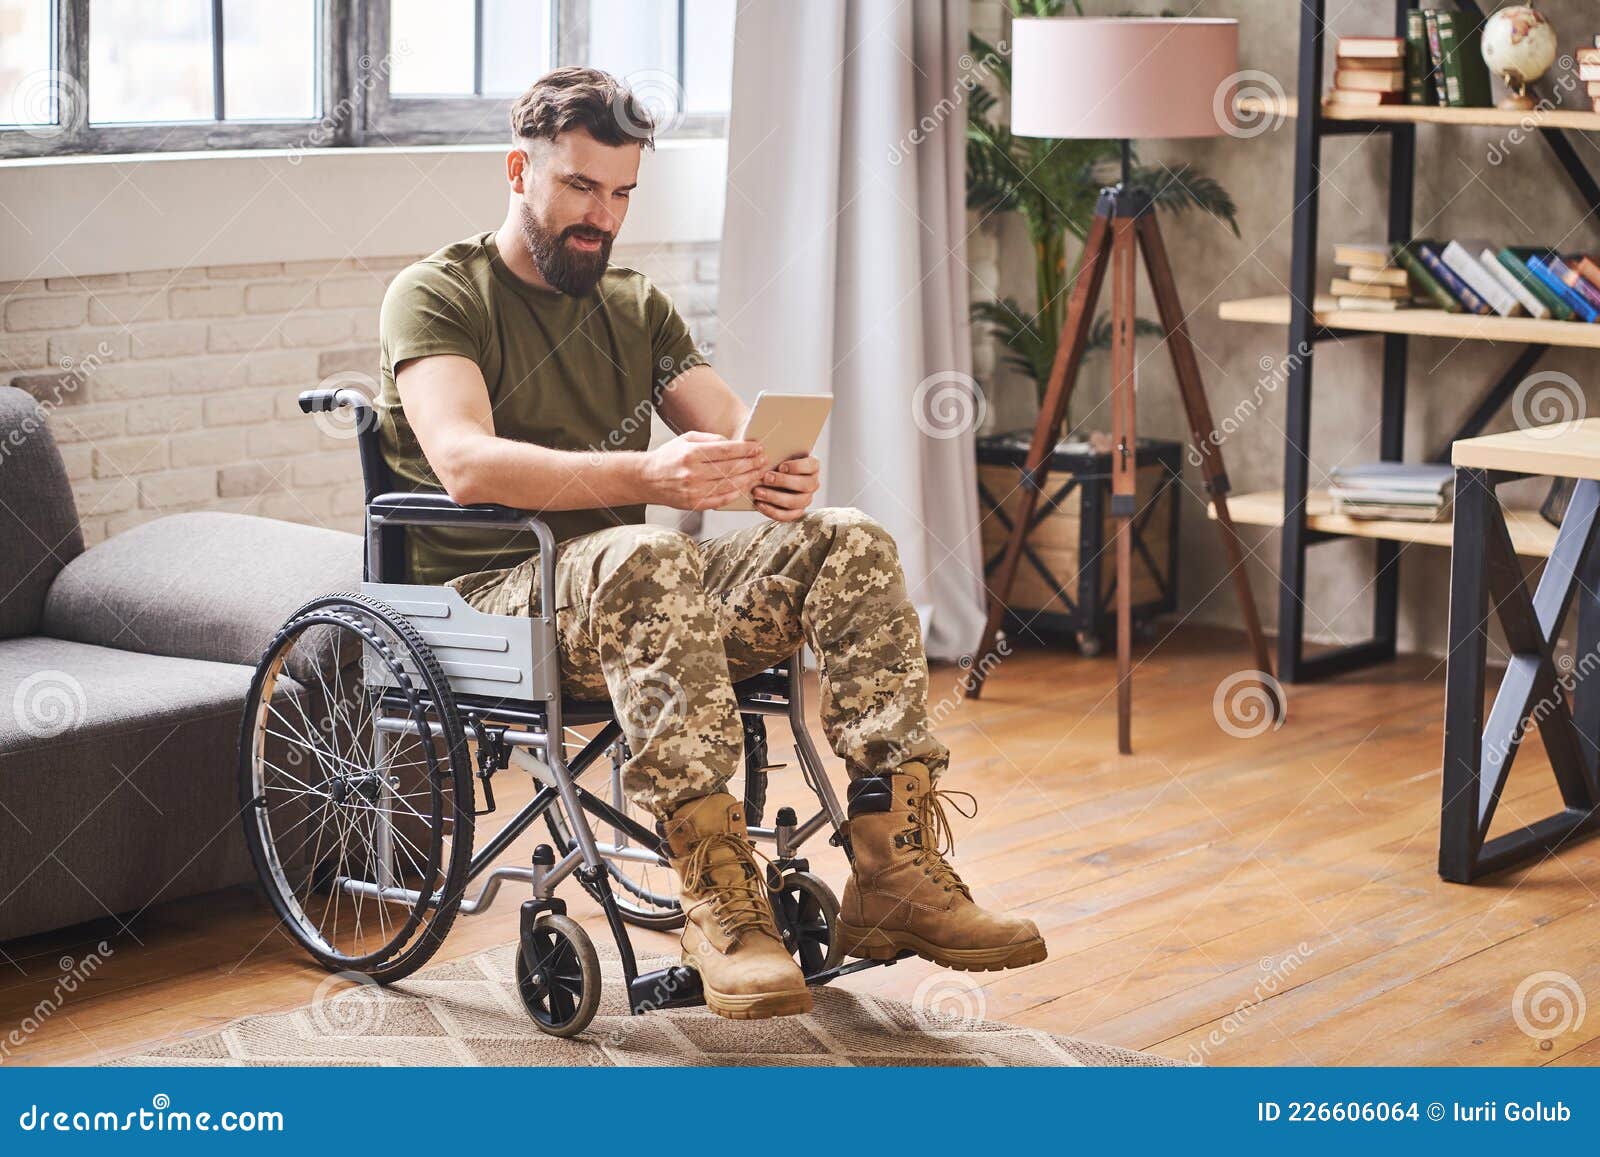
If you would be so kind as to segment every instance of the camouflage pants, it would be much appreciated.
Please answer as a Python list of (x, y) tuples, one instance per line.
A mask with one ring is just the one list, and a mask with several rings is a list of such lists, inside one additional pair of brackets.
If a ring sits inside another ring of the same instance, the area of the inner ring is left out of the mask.
[[(644, 524), (610, 528), (558, 544), (556, 561), (557, 623), (565, 693), (575, 698), (611, 699), (633, 754), (622, 780), (630, 799), (663, 819), (681, 802), (720, 790), (742, 764), (743, 734), (732, 684), (793, 656), (804, 640), (818, 657), (821, 689), (819, 709), (827, 740), (853, 777), (889, 771), (908, 759), (921, 760), (937, 773), (948, 761), (948, 750), (933, 737), (927, 715), (928, 673), (917, 614), (908, 599), (894, 541), (881, 526), (854, 508), (823, 508), (794, 523), (769, 522), (697, 543), (679, 531)], [(450, 583), (480, 611), (518, 615), (539, 612), (536, 555), (516, 567), (466, 576)]]

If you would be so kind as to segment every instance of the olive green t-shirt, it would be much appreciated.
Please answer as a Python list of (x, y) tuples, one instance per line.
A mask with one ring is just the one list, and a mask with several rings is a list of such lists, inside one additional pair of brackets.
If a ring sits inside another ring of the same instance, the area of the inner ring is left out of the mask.
[[(643, 450), (649, 445), (651, 411), (662, 387), (675, 376), (704, 361), (670, 299), (636, 271), (612, 266), (590, 294), (577, 298), (522, 282), (504, 265), (491, 232), (446, 247), (402, 271), (387, 290), (380, 317), (382, 387), (377, 409), (383, 454), (400, 487), (416, 490), (443, 489), (420, 448), (397, 392), (393, 373), (406, 360), (445, 353), (467, 357), (479, 364), (490, 395), (496, 435), (562, 450)], [(514, 566), (538, 548), (532, 534), (452, 528), (411, 528), (408, 532), (410, 581), (435, 585), (465, 574)], [(643, 522), (644, 506), (553, 511), (543, 516), (558, 541), (614, 525)]]

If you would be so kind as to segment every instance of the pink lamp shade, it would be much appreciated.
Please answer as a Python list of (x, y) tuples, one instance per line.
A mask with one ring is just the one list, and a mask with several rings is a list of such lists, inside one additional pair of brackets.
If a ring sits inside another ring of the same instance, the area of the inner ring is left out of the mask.
[(1238, 70), (1239, 22), (1231, 19), (1149, 18), (1018, 18), (1012, 22), (1012, 86), (1011, 125), (1014, 134), (1029, 137), (1135, 139), (1217, 136), (1225, 131), (1226, 111)]

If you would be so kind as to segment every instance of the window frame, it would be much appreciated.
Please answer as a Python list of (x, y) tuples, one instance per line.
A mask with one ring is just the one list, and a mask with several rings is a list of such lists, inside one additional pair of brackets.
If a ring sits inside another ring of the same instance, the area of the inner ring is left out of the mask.
[[(316, 73), (319, 114), (311, 119), (256, 121), (217, 120), (93, 126), (82, 109), (58, 131), (44, 133), (29, 127), (0, 127), (0, 159), (238, 149), (287, 149), (295, 151), (366, 146), (470, 145), (507, 139), (511, 97), (392, 97), (386, 69), (373, 68), (388, 55), (390, 0), (320, 0)], [(52, 68), (69, 81), (86, 103), (90, 77), (89, 0), (55, 0)], [(587, 44), (589, 0), (553, 0), (556, 65), (579, 63)], [(660, 138), (717, 138), (727, 135), (727, 115), (697, 114), (680, 117)], [(684, 0), (678, 0), (680, 32), (677, 74), (682, 84)], [(482, 0), (477, 0), (480, 53)]]

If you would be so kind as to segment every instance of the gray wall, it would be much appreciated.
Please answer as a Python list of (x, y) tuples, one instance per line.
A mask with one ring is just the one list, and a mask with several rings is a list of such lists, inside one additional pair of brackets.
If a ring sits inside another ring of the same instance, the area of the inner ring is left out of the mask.
[[(1223, 447), (1236, 492), (1278, 487), (1282, 478), (1286, 328), (1220, 322), (1215, 315), (1221, 300), (1286, 293), (1291, 249), (1294, 124), (1291, 119), (1253, 138), (1153, 143), (1143, 149), (1146, 159), (1197, 162), (1224, 183), (1239, 205), (1240, 240), (1211, 219), (1164, 217), (1163, 224), (1215, 415), (1243, 414)], [(1600, 250), (1600, 223), (1590, 219), (1542, 140), (1509, 141), (1505, 130), (1422, 127), (1418, 131), (1415, 233), (1507, 243), (1542, 242), (1576, 250)], [(1371, 338), (1318, 346), (1316, 367), (1311, 474), (1315, 486), (1333, 464), (1376, 458), (1382, 339)], [(1427, 454), (1463, 420), (1479, 390), (1516, 356), (1516, 347), (1412, 338), (1406, 452), (1413, 459)], [(1333, 243), (1384, 241), (1388, 174), (1386, 138), (1335, 138), (1324, 147), (1319, 288), (1326, 290)], [(1319, 546), (1312, 553), (1307, 637), (1328, 641), (1355, 641), (1371, 631), (1371, 543), (1353, 541)], [(1291, 96), (1297, 84), (1299, 6), (1289, 0), (1203, 0), (1193, 15), (1237, 17), (1242, 25), (1241, 67), (1267, 73)], [(1184, 512), (1183, 608), (1198, 621), (1237, 625), (1240, 617), (1218, 543), (1205, 517), (1199, 477), (1190, 469)], [(1404, 556), (1400, 645), (1406, 649), (1443, 653), (1446, 627), (1447, 551), (1412, 546)], [(984, 224), (974, 242), (975, 296), (1009, 295), (1032, 300), (1031, 256), (1019, 224)], [(1140, 427), (1146, 434), (1182, 438), (1186, 429), (1169, 365), (1159, 347), (1143, 342), (1138, 399)], [(1033, 402), (1027, 390), (980, 356), (979, 374), (991, 396), (991, 429), (1013, 428), (1030, 422)], [(1245, 527), (1258, 602), (1269, 628), (1275, 626), (1278, 534)], [(1329, 5), (1333, 35), (1388, 34), (1394, 14), (1389, 0), (1342, 0)], [(1600, 33), (1600, 11), (1584, 0), (1550, 0), (1538, 6), (1553, 20), (1565, 52)], [(1106, 429), (1104, 355), (1088, 362), (1073, 409), (1074, 420)], [(1538, 367), (1571, 374), (1588, 392), (1588, 413), (1600, 413), (1596, 353), (1556, 349)], [(1171, 0), (1089, 0), (1089, 14), (1160, 13)], [(1002, 4), (981, 0), (974, 7), (974, 28), (998, 35)], [(1600, 149), (1591, 138), (1573, 138), (1592, 169), (1600, 175)], [(1508, 491), (1534, 505), (1543, 490)], [(1508, 406), (1491, 429), (1509, 428), (1514, 422)], [(1584, 108), (1581, 90), (1565, 98)], [(1156, 316), (1145, 295), (1141, 315)]]

